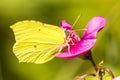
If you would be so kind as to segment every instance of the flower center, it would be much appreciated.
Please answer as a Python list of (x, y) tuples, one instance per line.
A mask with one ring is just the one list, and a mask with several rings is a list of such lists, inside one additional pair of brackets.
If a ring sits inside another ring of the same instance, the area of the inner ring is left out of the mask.
[(75, 45), (79, 42), (77, 41), (80, 41), (80, 39), (77, 33), (73, 30), (67, 30), (65, 31), (66, 35), (66, 42), (71, 46)]
[(62, 50), (62, 52), (66, 52), (66, 51), (70, 53), (70, 49), (71, 47), (76, 45), (80, 40), (80, 39), (77, 33), (73, 30), (67, 30), (65, 31), (66, 37), (64, 47)]

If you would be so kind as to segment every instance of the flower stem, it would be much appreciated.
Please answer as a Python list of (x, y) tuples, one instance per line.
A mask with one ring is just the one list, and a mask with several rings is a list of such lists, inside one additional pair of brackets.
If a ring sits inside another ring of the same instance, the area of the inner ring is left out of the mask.
[(86, 60), (87, 58), (92, 64), (96, 72), (97, 72), (97, 68), (98, 69), (94, 61), (90, 50), (89, 52), (86, 56)]
[(103, 67), (104, 71), (108, 72), (109, 75), (111, 75), (112, 79), (116, 77), (114, 75), (112, 72), (109, 68), (104, 68)]
[(103, 80), (102, 76), (103, 77), (101, 70), (99, 74), (100, 76), (100, 80)]
[(74, 80), (84, 80), (82, 79), (86, 80), (84, 79), (89, 76), (93, 76), (93, 77), (97, 75), (93, 73), (86, 73), (88, 74), (79, 75), (81, 76), (76, 76)]
[[(80, 78), (78, 80), (84, 79), (86, 77), (90, 75), (93, 75), (96, 76), (96, 80), (103, 80), (103, 76), (104, 76), (105, 72), (108, 72), (109, 75), (112, 77), (112, 80), (114, 78), (114, 75), (112, 72), (109, 68), (106, 68), (101, 65), (103, 64), (103, 61), (100, 62), (98, 68), (97, 65), (95, 63), (91, 53), (91, 51), (88, 52), (87, 54), (85, 54), (82, 58), (82, 59), (89, 60), (93, 66), (96, 72), (96, 74), (85, 74), (85, 75), (80, 76)], [(82, 78), (80, 79), (80, 78)]]

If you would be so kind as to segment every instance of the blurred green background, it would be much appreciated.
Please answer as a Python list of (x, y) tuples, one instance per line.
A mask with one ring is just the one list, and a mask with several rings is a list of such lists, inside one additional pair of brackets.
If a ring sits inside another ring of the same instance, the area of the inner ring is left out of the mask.
[[(26, 20), (37, 20), (46, 23), (53, 24), (59, 26), (60, 21), (64, 19), (68, 21), (72, 24), (73, 24), (78, 15), (81, 15), (80, 19), (74, 27), (76, 29), (83, 29), (91, 18), (95, 16), (104, 16), (107, 20), (107, 24), (105, 28), (98, 34), (97, 39), (97, 43), (93, 49), (92, 50), (92, 54), (95, 61), (97, 65), (101, 60), (104, 60), (104, 66), (105, 66), (111, 69), (115, 75), (116, 76), (120, 75), (120, 45), (120, 0), (68, 0), (0, 0), (0, 80), (71, 80), (76, 76), (80, 74), (83, 74), (87, 72), (95, 72), (92, 66), (89, 61), (85, 61), (81, 59), (76, 58), (72, 59), (61, 59), (55, 58), (52, 60), (44, 64), (33, 64), (21, 63), (19, 64), (17, 59), (13, 53), (12, 51), (12, 47), (14, 43), (15, 42), (13, 33), (9, 26), (17, 22), (17, 21)], [(81, 34), (79, 35), (82, 35), (82, 30), (77, 32)]]

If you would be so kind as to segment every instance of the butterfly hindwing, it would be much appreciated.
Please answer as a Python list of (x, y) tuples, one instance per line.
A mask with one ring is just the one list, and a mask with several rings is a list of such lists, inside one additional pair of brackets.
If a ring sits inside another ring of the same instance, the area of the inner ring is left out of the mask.
[(55, 54), (57, 50), (58, 47), (59, 49), (59, 46), (50, 44), (40, 44), (33, 42), (21, 42), (17, 44), (15, 44), (14, 49), (14, 53), (17, 53), (15, 54), (19, 60), (19, 62), (25, 62), (38, 63), (42, 63), (48, 61), (54, 57), (55, 57), (56, 54)]

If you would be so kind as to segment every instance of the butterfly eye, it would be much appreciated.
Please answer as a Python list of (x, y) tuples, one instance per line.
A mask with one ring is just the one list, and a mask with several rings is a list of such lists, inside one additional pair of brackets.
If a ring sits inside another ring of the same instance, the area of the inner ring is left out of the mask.
[(65, 31), (66, 37), (70, 36), (69, 35), (69, 32), (67, 31)]

